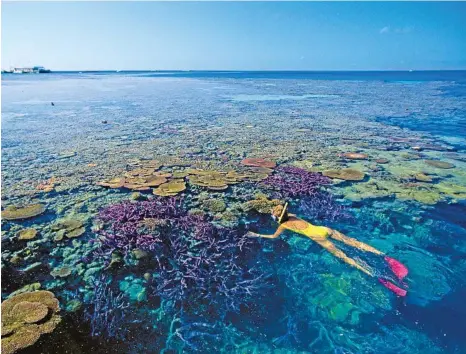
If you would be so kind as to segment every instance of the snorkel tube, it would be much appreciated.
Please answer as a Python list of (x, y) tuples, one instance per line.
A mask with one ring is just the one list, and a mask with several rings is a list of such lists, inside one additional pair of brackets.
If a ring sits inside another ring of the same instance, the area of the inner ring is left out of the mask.
[(278, 219), (278, 223), (281, 224), (282, 220), (287, 208), (288, 204), (288, 202), (286, 202), (283, 208), (283, 210), (279, 218)]

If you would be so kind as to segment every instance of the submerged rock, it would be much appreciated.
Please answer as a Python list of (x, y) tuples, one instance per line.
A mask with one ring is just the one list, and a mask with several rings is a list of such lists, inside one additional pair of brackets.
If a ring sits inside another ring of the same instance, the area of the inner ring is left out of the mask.
[(432, 182), (432, 178), (427, 175), (426, 175), (423, 173), (419, 173), (414, 176), (414, 177), (416, 181), (425, 182)]
[(376, 159), (375, 162), (379, 164), (386, 164), (390, 161), (388, 159), (382, 158), (380, 159)]
[(434, 160), (425, 160), (424, 162), (430, 166), (442, 169), (450, 169), (455, 167), (455, 165), (451, 163), (442, 161)]
[(368, 155), (363, 153), (348, 152), (341, 155), (346, 159), (359, 160), (364, 160), (368, 158)]

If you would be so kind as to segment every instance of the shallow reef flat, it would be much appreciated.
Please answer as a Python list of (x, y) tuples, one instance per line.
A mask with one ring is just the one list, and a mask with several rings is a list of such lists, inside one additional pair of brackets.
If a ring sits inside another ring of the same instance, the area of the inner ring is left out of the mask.
[[(2, 302), (19, 306), (7, 320), (8, 351), (62, 352), (66, 346), (72, 353), (159, 353), (189, 352), (262, 353), (452, 353), (466, 351), (466, 342), (455, 326), (455, 313), (465, 312), (464, 294), (466, 271), (466, 138), (463, 131), (451, 128), (466, 121), (464, 98), (448, 92), (461, 83), (446, 81), (321, 80), (274, 78), (195, 78), (130, 75), (57, 74), (46, 78), (3, 78), (2, 92)], [(314, 223), (329, 226), (369, 244), (408, 265), (408, 297), (400, 299), (373, 279), (341, 262), (310, 241), (287, 232), (280, 240), (260, 240), (242, 237), (249, 230), (273, 233), (274, 225), (267, 214), (272, 207), (289, 201), (291, 211)], [(52, 317), (43, 317), (48, 308), (54, 307)], [(446, 123), (431, 125), (431, 116)]]

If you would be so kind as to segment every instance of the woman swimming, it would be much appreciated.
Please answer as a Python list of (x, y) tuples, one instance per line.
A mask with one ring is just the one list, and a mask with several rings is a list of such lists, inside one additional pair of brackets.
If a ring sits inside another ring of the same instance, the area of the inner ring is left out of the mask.
[[(279, 226), (273, 235), (265, 235), (252, 232), (245, 234), (250, 237), (260, 237), (273, 239), (278, 238), (280, 234), (286, 230), (292, 231), (308, 237), (337, 257), (345, 262), (371, 276), (374, 276), (373, 271), (367, 267), (362, 265), (355, 260), (349, 257), (341, 250), (337, 248), (332, 240), (340, 241), (349, 246), (383, 257), (400, 282), (408, 273), (407, 268), (397, 260), (384, 255), (384, 253), (366, 244), (330, 228), (323, 226), (316, 226), (292, 214), (288, 214), (287, 210), (287, 202), (285, 206), (279, 205), (271, 210), (272, 218), (278, 222)], [(386, 287), (395, 293), (400, 296), (405, 296), (407, 292), (393, 283), (386, 279), (379, 277), (379, 281)]]

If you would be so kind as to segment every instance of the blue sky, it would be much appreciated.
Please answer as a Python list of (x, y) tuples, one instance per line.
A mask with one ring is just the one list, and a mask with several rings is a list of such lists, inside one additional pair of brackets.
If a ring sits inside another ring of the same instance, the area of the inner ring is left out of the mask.
[(212, 70), (353, 70), (466, 69), (466, 2), (378, 2), (374, 3), (320, 2), (66, 2), (36, 2), (30, 3), (2, 2), (2, 67), (34, 65), (42, 65), (55, 70), (151, 69)]

